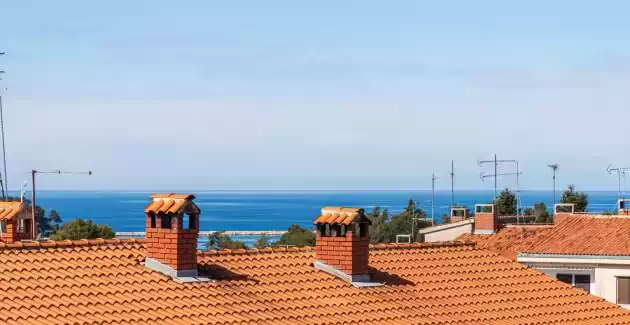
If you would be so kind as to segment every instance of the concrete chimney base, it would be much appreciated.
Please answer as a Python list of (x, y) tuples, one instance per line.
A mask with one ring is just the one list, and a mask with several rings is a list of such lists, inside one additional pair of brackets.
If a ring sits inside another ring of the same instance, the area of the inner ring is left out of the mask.
[(354, 275), (350, 275), (343, 272), (334, 267), (320, 261), (316, 261), (314, 264), (315, 269), (317, 269), (335, 276), (345, 281), (350, 283), (356, 287), (375, 287), (382, 286), (384, 283), (372, 282), (368, 274)]
[(160, 262), (157, 260), (146, 256), (145, 261), (145, 267), (171, 277), (173, 280), (184, 283), (193, 282), (201, 282), (212, 281), (212, 279), (199, 275), (198, 269), (182, 270), (178, 270), (174, 269), (168, 265)]

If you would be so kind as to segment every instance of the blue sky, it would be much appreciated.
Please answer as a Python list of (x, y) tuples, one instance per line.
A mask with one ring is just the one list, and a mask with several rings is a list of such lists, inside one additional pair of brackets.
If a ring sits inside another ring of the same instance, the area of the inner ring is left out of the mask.
[[(450, 159), (456, 159), (458, 188), (491, 188), (491, 182), (481, 183), (476, 160), (490, 158), (495, 151), (502, 158), (519, 159), (523, 173), (521, 187), (542, 189), (550, 187), (549, 163), (560, 163), (559, 184), (575, 183), (582, 189), (616, 189), (616, 178), (605, 173), (606, 165), (630, 166), (630, 155), (625, 124), (630, 118), (630, 35), (630, 3), (622, 1), (530, 1), (517, 4), (503, 1), (239, 1), (61, 1), (22, 1), (2, 1), (0, 28), (0, 49), (10, 52), (0, 62), (7, 72), (2, 84), (9, 89), (4, 96), (10, 186), (17, 187), (32, 168), (78, 170), (93, 169), (93, 177), (47, 177), (41, 181), (42, 188), (105, 189), (389, 189), (430, 188), (430, 174), (435, 169), (439, 188), (449, 188)], [(514, 186), (513, 177), (501, 179), (501, 186)]]

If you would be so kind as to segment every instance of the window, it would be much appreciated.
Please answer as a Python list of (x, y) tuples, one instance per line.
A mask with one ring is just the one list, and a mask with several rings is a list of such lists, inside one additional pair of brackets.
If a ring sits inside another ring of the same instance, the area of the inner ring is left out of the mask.
[(190, 229), (190, 216), (186, 214), (182, 214), (181, 219), (182, 220), (180, 226), (180, 228), (185, 230)]
[(628, 277), (617, 277), (617, 304), (630, 304), (630, 278)]
[(557, 274), (557, 280), (568, 284), (573, 285), (573, 275), (571, 274)]
[(172, 216), (168, 215), (162, 215), (161, 218), (161, 228), (168, 229), (172, 228), (171, 227), (172, 220)]
[(590, 275), (586, 274), (557, 274), (556, 277), (559, 281), (569, 284), (573, 286), (584, 290), (590, 293)]
[(198, 215), (190, 215), (189, 218), (189, 229), (198, 229), (197, 223), (198, 217)]
[(154, 213), (151, 213), (150, 216), (150, 228), (156, 228), (156, 217)]
[(586, 292), (590, 292), (590, 275), (578, 274), (577, 273), (574, 277), (574, 287), (582, 289), (586, 291)]
[(20, 233), (24, 233), (25, 231), (25, 220), (23, 219), (19, 219), (18, 222), (18, 232)]

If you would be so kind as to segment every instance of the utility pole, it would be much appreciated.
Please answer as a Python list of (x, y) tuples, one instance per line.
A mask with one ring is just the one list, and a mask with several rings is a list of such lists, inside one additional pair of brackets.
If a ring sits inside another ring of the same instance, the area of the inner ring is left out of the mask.
[(435, 176), (435, 172), (433, 172), (432, 175), (432, 191), (431, 210), (431, 215), (432, 225), (435, 225), (435, 184), (435, 180), (438, 178)]
[(84, 175), (92, 175), (92, 171), (82, 172), (67, 172), (59, 170), (47, 171), (42, 171), (34, 169), (31, 171), (32, 181), (32, 202), (31, 206), (32, 216), (32, 232), (33, 240), (37, 240), (37, 222), (35, 210), (36, 210), (36, 174), (55, 174), (59, 175), (63, 174)]
[(452, 160), (450, 178), (451, 176), (451, 191), (452, 201), (451, 208), (455, 207), (455, 203), (454, 186), (455, 173), (454, 170), (454, 160)]
[(555, 206), (556, 202), (556, 173), (559, 167), (559, 164), (549, 164), (548, 167), (552, 169), (553, 173), (553, 205), (551, 206)]

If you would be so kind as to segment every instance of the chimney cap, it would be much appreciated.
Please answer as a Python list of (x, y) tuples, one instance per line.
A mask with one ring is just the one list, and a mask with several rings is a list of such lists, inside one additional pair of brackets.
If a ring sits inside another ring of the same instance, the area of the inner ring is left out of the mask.
[(149, 203), (145, 209), (145, 213), (172, 213), (176, 214), (178, 213), (199, 214), (200, 210), (198, 206), (193, 203), (194, 195), (190, 194), (180, 194), (170, 193), (168, 194), (155, 194), (151, 195), (153, 200)]
[(15, 216), (26, 208), (26, 206), (23, 202), (17, 201), (7, 201), (5, 202), (0, 202), (0, 220), (12, 220)]
[(321, 209), (321, 215), (316, 218), (313, 222), (313, 224), (336, 224), (349, 225), (353, 223), (357, 223), (362, 222), (367, 223), (371, 225), (371, 222), (364, 213), (364, 210), (360, 208), (340, 207), (325, 207)]
[(151, 198), (156, 199), (168, 199), (166, 198), (175, 199), (191, 200), (195, 199), (195, 196), (191, 194), (187, 194), (167, 193), (156, 193), (158, 194), (153, 194), (152, 193)]

